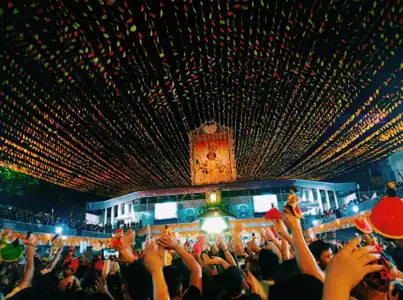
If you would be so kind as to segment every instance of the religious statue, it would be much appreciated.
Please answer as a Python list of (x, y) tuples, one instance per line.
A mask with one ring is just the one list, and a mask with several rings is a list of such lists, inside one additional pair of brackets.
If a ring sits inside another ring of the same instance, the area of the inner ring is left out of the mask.
[[(164, 263), (165, 266), (168, 266), (172, 265), (172, 254), (170, 250), (165, 250)], [(174, 235), (171, 228), (168, 227), (168, 225), (165, 225), (163, 229), (161, 229), (161, 235), (167, 235), (170, 239), (174, 238)]]
[(163, 229), (161, 229), (161, 235), (167, 235), (171, 238), (175, 237), (174, 236), (174, 235), (171, 228), (168, 227), (168, 225), (165, 225)]
[(208, 184), (209, 183), (214, 183), (222, 181), (223, 176), (228, 169), (227, 162), (226, 164), (224, 160), (217, 152), (217, 148), (218, 148), (216, 143), (208, 143), (207, 148), (208, 146), (208, 151), (205, 157), (201, 157), (200, 159), (196, 159), (196, 172), (201, 171), (202, 183)]
[(5, 228), (2, 232), (0, 242), (0, 261), (5, 262), (14, 262), (18, 261), (22, 257), (24, 248), (24, 246), (19, 243), (19, 239), (18, 238), (14, 238), (14, 240), (11, 236), (12, 234), (12, 230), (8, 228)]
[(288, 196), (287, 201), (284, 207), (285, 212), (286, 211), (288, 211), (291, 213), (299, 219), (302, 218), (302, 214), (298, 205), (299, 200), (297, 196), (294, 192), (294, 189), (290, 189), (290, 193)]
[(59, 250), (59, 249), (63, 248), (64, 244), (61, 238), (57, 233), (52, 239), (51, 246), (52, 244), (51, 253), (52, 256), (56, 255)]

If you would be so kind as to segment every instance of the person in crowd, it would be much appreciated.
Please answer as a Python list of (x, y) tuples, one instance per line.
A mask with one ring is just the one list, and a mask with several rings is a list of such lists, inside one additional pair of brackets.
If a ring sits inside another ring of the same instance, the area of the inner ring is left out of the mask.
[[(159, 239), (158, 244), (167, 250), (174, 250), (178, 256), (182, 259), (183, 262), (190, 271), (190, 275), (189, 286), (180, 298), (181, 299), (202, 299), (202, 271), (201, 267), (197, 262), (195, 258), (190, 254), (181, 246), (175, 241), (171, 235), (164, 235)], [(172, 278), (172, 272), (168, 278), (173, 282), (177, 281), (177, 278)], [(175, 295), (171, 295), (172, 299), (177, 298), (181, 295), (175, 293)], [(182, 289), (173, 288), (173, 291), (177, 292)], [(181, 283), (175, 287), (181, 287)], [(175, 275), (175, 277), (180, 277), (176, 275)], [(171, 266), (172, 271), (173, 266)], [(164, 268), (169, 268), (168, 266)]]
[(104, 261), (102, 272), (102, 278), (100, 282), (102, 285), (107, 287), (110, 294), (115, 300), (122, 300), (123, 298), (122, 287), (123, 281), (121, 275), (119, 262), (115, 260), (110, 260), (108, 259)]
[[(107, 259), (96, 252), (87, 251), (82, 256), (72, 248), (52, 250), (49, 259), (45, 260), (35, 253), (36, 248), (34, 234), (25, 242), (24, 254), (20, 261), (10, 264), (2, 262), (0, 266), (0, 291), (5, 299), (56, 299), (165, 300), (195, 299), (218, 300), (234, 299), (279, 300), (309, 299), (316, 300), (359, 300), (363, 299), (376, 300), (398, 300), (403, 298), (403, 288), (400, 282), (403, 277), (401, 270), (402, 240), (394, 238), (393, 240), (378, 238), (380, 246), (369, 245), (358, 237), (347, 243), (339, 246), (338, 252), (333, 256), (331, 245), (319, 239), (308, 244), (304, 236), (300, 219), (293, 214), (288, 212), (281, 214), (281, 219), (273, 222), (274, 226), (261, 227), (260, 235), (249, 231), (249, 237), (245, 239), (245, 227), (236, 225), (229, 239), (222, 234), (215, 234), (215, 239), (199, 233), (195, 245), (188, 244), (183, 247), (184, 242), (176, 240), (175, 235), (163, 230), (157, 238), (147, 234), (145, 245), (140, 252), (135, 251), (136, 232), (128, 228), (116, 232), (108, 247), (115, 248), (119, 255)], [(172, 262), (166, 266), (165, 251), (172, 253)], [(385, 249), (385, 255), (378, 250)]]
[(107, 227), (102, 226), (97, 224), (86, 223), (86, 221), (73, 219), (73, 214), (69, 215), (63, 224), (62, 224), (60, 216), (56, 216), (52, 213), (37, 212), (33, 210), (19, 208), (19, 207), (6, 206), (0, 205), (0, 218), (19, 222), (30, 223), (39, 227), (43, 225), (52, 226), (64, 226), (68, 228), (77, 230), (80, 234), (82, 231), (101, 232), (108, 232)]
[[(258, 300), (262, 298), (257, 294), (255, 293), (253, 281), (252, 275), (250, 271), (244, 272), (235, 266), (229, 266), (222, 274), (222, 283), (226, 293), (224, 299)], [(250, 288), (250, 293), (246, 290)]]
[(30, 287), (34, 276), (34, 260), (35, 252), (34, 237), (35, 236), (31, 235), (31, 239), (27, 245), (25, 255), (26, 253), (26, 266), (24, 274), (21, 279), (18, 283), (12, 290), (9, 294), (8, 294), (2, 299), (9, 299), (13, 298), (16, 294), (20, 293), (21, 291)]
[(322, 270), (326, 270), (327, 266), (333, 257), (332, 245), (321, 240), (316, 240), (309, 245), (309, 248), (315, 259), (317, 263)]

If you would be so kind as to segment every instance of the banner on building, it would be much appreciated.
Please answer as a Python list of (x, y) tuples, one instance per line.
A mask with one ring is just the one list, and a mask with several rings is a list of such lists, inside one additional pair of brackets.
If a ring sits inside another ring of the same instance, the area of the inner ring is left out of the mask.
[(192, 185), (218, 184), (221, 183), (232, 182), (236, 180), (236, 164), (234, 150), (234, 144), (232, 131), (214, 122), (209, 122), (204, 124), (199, 128), (190, 134), (190, 160), (192, 179)]

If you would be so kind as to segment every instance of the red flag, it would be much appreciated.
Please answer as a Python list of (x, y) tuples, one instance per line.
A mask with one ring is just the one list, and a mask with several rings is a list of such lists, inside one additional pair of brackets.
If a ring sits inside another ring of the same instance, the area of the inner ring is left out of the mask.
[(281, 220), (281, 213), (277, 208), (273, 208), (271, 209), (265, 214), (264, 218), (267, 220)]

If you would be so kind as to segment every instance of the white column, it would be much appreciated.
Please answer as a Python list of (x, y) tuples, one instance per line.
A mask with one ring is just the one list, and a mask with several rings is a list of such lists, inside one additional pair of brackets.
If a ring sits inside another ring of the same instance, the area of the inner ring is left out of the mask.
[(328, 192), (330, 191), (326, 190), (325, 189), (326, 201), (328, 207), (327, 210), (330, 210), (331, 209), (330, 200)]
[(314, 201), (313, 189), (309, 189), (308, 191), (309, 195), (309, 200), (312, 204)]
[(339, 207), (338, 200), (336, 191), (333, 191), (334, 195), (335, 202), (337, 210)]
[(80, 251), (79, 249), (80, 253), (81, 255), (84, 251), (83, 252), (84, 248), (83, 245), (83, 241), (80, 241)]
[(104, 226), (108, 225), (107, 224), (107, 208), (105, 208), (104, 211)]
[(129, 203), (128, 202), (124, 204), (125, 209), (124, 207), (124, 213), (125, 215), (129, 215)]
[(323, 210), (324, 212), (323, 205), (321, 197), (320, 190), (318, 189), (316, 189), (318, 201), (320, 209), (323, 213)]
[(112, 206), (111, 209), (111, 223), (113, 229), (114, 221), (114, 207), (116, 206)]
[(136, 221), (135, 218), (134, 204), (132, 201), (131, 206), (131, 218), (133, 222)]
[(121, 203), (119, 203), (118, 206), (118, 217), (122, 215), (121, 210)]

